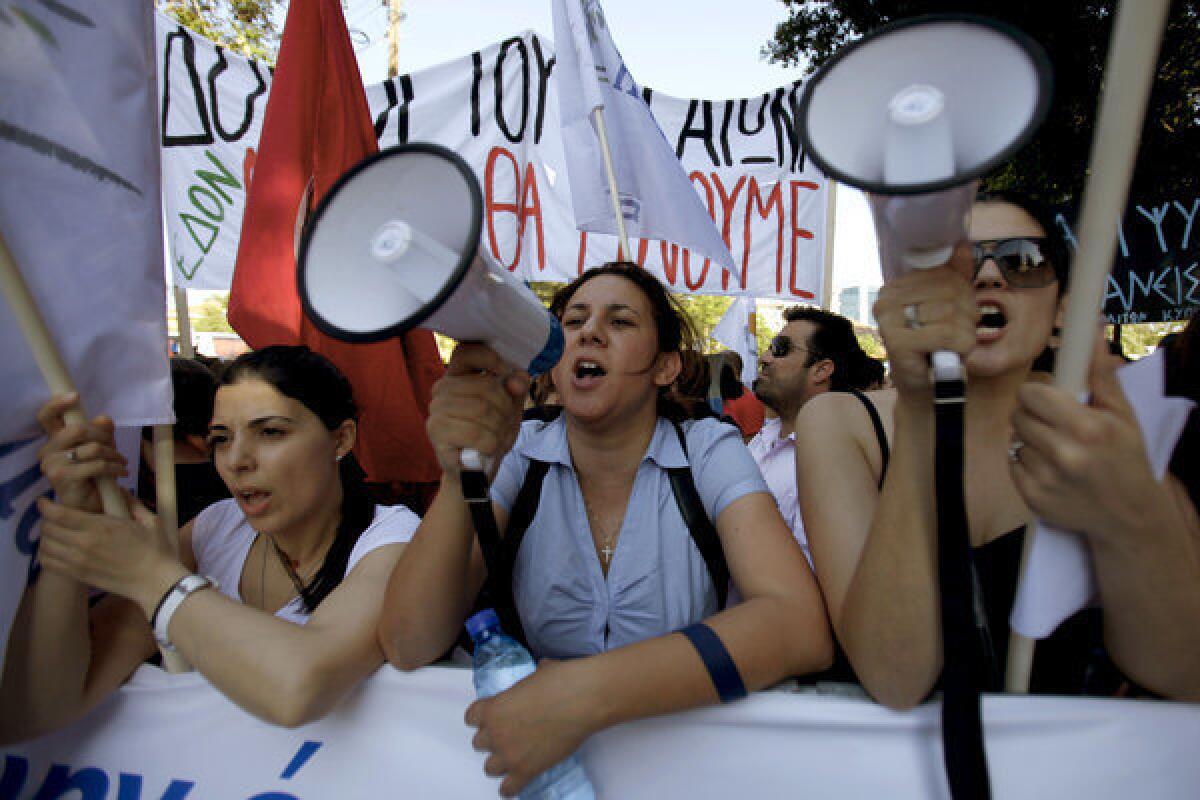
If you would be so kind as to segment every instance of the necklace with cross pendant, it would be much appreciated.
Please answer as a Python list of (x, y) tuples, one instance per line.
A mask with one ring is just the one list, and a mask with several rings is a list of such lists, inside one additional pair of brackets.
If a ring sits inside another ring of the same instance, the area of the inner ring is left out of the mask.
[(602, 546), (598, 550), (606, 574), (608, 570), (615, 550), (615, 532), (606, 531), (600, 517), (585, 499), (584, 503), (591, 527), (600, 536)]

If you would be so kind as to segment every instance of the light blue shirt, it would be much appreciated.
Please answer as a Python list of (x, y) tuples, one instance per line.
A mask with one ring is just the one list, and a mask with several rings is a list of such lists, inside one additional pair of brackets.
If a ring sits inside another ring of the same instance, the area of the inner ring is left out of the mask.
[(670, 421), (660, 418), (636, 475), (606, 581), (594, 547), (581, 491), (571, 460), (563, 417), (548, 423), (526, 421), (512, 450), (503, 460), (492, 486), (492, 499), (510, 512), (531, 458), (549, 463), (537, 512), (521, 544), (513, 571), (514, 598), (532, 651), (539, 657), (568, 658), (594, 654), (674, 631), (716, 613), (716, 593), (705, 564), (680, 514), (666, 468), (690, 466), (705, 511), (713, 522), (731, 502), (751, 492), (769, 492), (736, 427), (711, 419), (683, 422), (689, 456), (685, 455)]

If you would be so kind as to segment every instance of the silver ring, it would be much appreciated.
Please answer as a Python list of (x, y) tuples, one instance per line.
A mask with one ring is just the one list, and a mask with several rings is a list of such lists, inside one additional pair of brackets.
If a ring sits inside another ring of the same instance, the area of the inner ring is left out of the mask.
[(1025, 442), (1015, 438), (1008, 448), (1008, 457), (1011, 463), (1016, 464), (1020, 463), (1020, 455), (1021, 451), (1025, 446)]
[(71, 463), (77, 463), (79, 459), (75, 449), (71, 449), (66, 452), (65, 456), (67, 461)]
[(914, 330), (918, 329), (922, 327), (922, 323), (919, 317), (919, 304), (914, 303), (904, 304), (903, 311), (904, 321), (907, 328)]

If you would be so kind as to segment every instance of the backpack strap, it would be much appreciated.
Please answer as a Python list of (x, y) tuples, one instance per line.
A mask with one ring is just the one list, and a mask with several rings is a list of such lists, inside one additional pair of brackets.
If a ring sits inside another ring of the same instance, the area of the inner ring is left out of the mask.
[[(726, 607), (730, 575), (721, 543), (714, 525), (707, 514), (695, 485), (690, 465), (683, 467), (666, 468), (676, 502), (694, 543), (703, 558), (717, 593), (718, 611)], [(685, 455), (688, 456), (685, 433), (678, 422), (671, 421)]]
[(516, 558), (523, 538), (537, 511), (543, 483), (550, 466), (548, 462), (530, 459), (523, 481), (512, 508), (504, 536), (499, 539), (493, 564), (489, 564), (489, 578), (476, 604), (477, 608), (493, 607), (504, 625), (505, 632), (528, 648), (528, 644), (515, 602), (512, 581)]

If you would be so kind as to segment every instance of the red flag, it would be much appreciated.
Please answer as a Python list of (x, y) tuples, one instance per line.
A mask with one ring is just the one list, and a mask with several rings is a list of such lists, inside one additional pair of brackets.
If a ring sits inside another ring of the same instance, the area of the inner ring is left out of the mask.
[(302, 343), (331, 359), (352, 383), (361, 414), (356, 454), (372, 482), (435, 482), (441, 474), (424, 429), (433, 384), (444, 371), (431, 332), (423, 330), (375, 344), (348, 344), (322, 334), (303, 314), (296, 285), (296, 248), (298, 227), (343, 172), (378, 149), (364, 91), (339, 0), (294, 0), (289, 8), (249, 189), (228, 311), (229, 322), (251, 347)]

